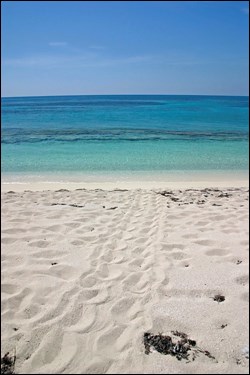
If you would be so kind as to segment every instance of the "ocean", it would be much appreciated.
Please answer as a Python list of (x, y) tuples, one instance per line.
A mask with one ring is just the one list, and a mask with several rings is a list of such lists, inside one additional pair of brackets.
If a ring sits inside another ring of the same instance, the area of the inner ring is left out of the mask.
[(94, 176), (137, 176), (172, 173), (183, 174), (213, 171), (217, 173), (245, 171), (249, 168), (248, 150), (249, 126), (249, 97), (213, 96), (129, 95), (113, 95), (87, 96), (58, 96), (5, 98), (1, 99), (2, 109), (1, 113), (2, 125), (1, 140), (2, 144), (1, 157), (2, 178), (21, 180), (32, 178), (43, 180), (54, 180), (90, 178)]

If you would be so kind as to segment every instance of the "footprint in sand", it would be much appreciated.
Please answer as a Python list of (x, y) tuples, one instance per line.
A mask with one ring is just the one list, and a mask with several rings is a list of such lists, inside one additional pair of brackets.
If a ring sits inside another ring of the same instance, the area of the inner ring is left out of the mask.
[(116, 349), (115, 346), (118, 339), (122, 334), (126, 327), (124, 326), (119, 326), (112, 328), (106, 332), (100, 335), (97, 339), (95, 344), (96, 346), (97, 351), (104, 353), (108, 351), (108, 353), (111, 349), (112, 351)]
[(103, 288), (97, 289), (90, 289), (92, 288), (82, 290), (80, 293), (80, 300), (82, 300), (87, 304), (95, 304), (97, 305), (105, 303), (108, 300), (109, 296), (107, 290), (108, 289), (101, 287)]
[(199, 245), (206, 246), (210, 246), (214, 245), (214, 241), (210, 240), (200, 240), (198, 241), (194, 241), (194, 243)]
[(174, 259), (177, 260), (187, 259), (190, 258), (186, 253), (182, 252), (172, 252), (169, 256)]
[(229, 254), (229, 252), (227, 250), (223, 249), (212, 249), (205, 252), (205, 254), (209, 256), (225, 256)]
[(10, 234), (25, 233), (26, 231), (25, 229), (21, 228), (11, 228), (3, 230), (2, 229), (2, 233)]
[(2, 237), (1, 239), (1, 243), (4, 244), (11, 244), (17, 241), (17, 238)]
[(111, 309), (111, 314), (113, 315), (120, 320), (123, 320), (124, 318), (128, 313), (130, 309), (134, 304), (136, 302), (136, 298), (134, 297), (123, 297), (115, 303)]
[(123, 284), (123, 288), (124, 292), (128, 291), (129, 290), (132, 292), (137, 293), (141, 293), (148, 289), (149, 280), (149, 276), (148, 275), (145, 271), (143, 272), (139, 271), (141, 272), (135, 272), (125, 278)]
[(29, 243), (28, 246), (34, 247), (45, 248), (48, 246), (49, 246), (50, 242), (49, 242), (45, 240), (40, 240), (38, 241), (34, 241)]
[(17, 291), (17, 285), (11, 284), (2, 284), (1, 289), (2, 292), (8, 294), (15, 294)]
[(80, 285), (84, 288), (90, 288), (94, 286), (96, 284), (97, 280), (96, 275), (95, 277), (93, 273), (93, 277), (92, 275), (84, 276), (83, 275), (80, 279)]
[(99, 359), (95, 358), (95, 360), (91, 361), (86, 368), (85, 367), (84, 373), (89, 374), (104, 374), (108, 373), (108, 371), (112, 363), (112, 361), (111, 360), (103, 359)]
[(141, 267), (144, 261), (144, 258), (140, 257), (136, 259), (134, 259), (128, 263), (130, 267), (131, 266), (135, 268)]

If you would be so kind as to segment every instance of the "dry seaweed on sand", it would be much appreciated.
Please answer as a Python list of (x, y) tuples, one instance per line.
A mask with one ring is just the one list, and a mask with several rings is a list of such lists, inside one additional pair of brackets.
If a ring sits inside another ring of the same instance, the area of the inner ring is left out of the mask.
[(196, 346), (196, 341), (188, 338), (188, 335), (182, 332), (176, 331), (170, 331), (173, 335), (178, 337), (180, 339), (177, 339), (168, 335), (164, 335), (161, 333), (155, 335), (149, 332), (144, 332), (144, 337), (145, 355), (151, 353), (151, 348), (155, 349), (158, 352), (164, 355), (168, 355), (168, 354), (177, 358), (177, 360), (183, 360), (181, 359), (189, 360), (189, 356), (192, 352), (193, 355), (191, 360), (195, 360), (196, 356), (199, 352), (212, 359), (216, 360), (214, 356), (213, 356), (206, 350), (201, 349)]
[(229, 194), (225, 192), (226, 193), (222, 193), (219, 195), (217, 196), (220, 198), (224, 197), (228, 198), (233, 194)]
[(218, 294), (214, 296), (213, 299), (215, 301), (219, 303), (225, 301), (225, 297), (222, 295)]
[(179, 198), (175, 197), (170, 197), (171, 200), (175, 202), (179, 201)]
[[(144, 333), (144, 339), (145, 353), (148, 354), (150, 353), (150, 349), (151, 347), (160, 353), (165, 355), (170, 354), (171, 356), (175, 356), (178, 360), (185, 359), (187, 360), (189, 355), (188, 351), (191, 351), (191, 346), (196, 345), (196, 342), (193, 340), (189, 340), (186, 334), (175, 331), (176, 332), (171, 332), (181, 338), (175, 342), (171, 336), (167, 336), (160, 333), (156, 335), (149, 333)], [(189, 343), (192, 342), (192, 344)]]
[(12, 357), (8, 351), (1, 359), (1, 374), (14, 374), (14, 368), (16, 357), (15, 353)]
[(155, 193), (163, 196), (173, 195), (172, 194), (174, 193), (171, 191), (159, 191)]
[(195, 346), (196, 345), (196, 341), (188, 338), (187, 334), (183, 333), (184, 332), (175, 331), (171, 331), (172, 334), (176, 336), (180, 337), (184, 340), (189, 344), (192, 346)]

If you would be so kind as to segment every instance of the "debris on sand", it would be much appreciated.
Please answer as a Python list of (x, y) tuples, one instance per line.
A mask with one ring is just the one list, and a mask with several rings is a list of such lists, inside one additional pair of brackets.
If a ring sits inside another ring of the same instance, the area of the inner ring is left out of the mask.
[(215, 357), (211, 355), (211, 353), (209, 351), (205, 350), (206, 351), (202, 351), (207, 357), (211, 359), (215, 359)]
[(151, 353), (151, 348), (162, 354), (166, 355), (168, 354), (177, 358), (177, 360), (183, 360), (181, 359), (189, 360), (189, 355), (193, 352), (192, 360), (195, 360), (196, 356), (199, 352), (203, 354), (212, 359), (216, 359), (206, 350), (202, 350), (196, 346), (196, 341), (188, 338), (187, 334), (182, 332), (174, 331), (170, 331), (173, 335), (178, 337), (179, 339), (174, 338), (168, 335), (164, 335), (161, 333), (154, 335), (152, 333), (146, 332), (144, 333), (144, 337), (145, 355)]
[(187, 334), (183, 333), (184, 332), (175, 331), (171, 331), (172, 334), (178, 337), (180, 337), (184, 340), (188, 342), (191, 346), (195, 346), (196, 345), (196, 341), (191, 339), (188, 339), (188, 338)]
[(8, 351), (1, 359), (1, 374), (14, 374), (14, 368), (16, 357), (14, 354), (12, 357)]
[(145, 353), (148, 354), (150, 353), (150, 347), (152, 347), (160, 353), (165, 355), (169, 354), (176, 357), (179, 360), (184, 359), (188, 359), (188, 350), (191, 350), (190, 349), (189, 345), (187, 345), (187, 341), (186, 339), (182, 339), (176, 342), (173, 342), (172, 338), (170, 336), (166, 336), (161, 334), (155, 335), (153, 335), (149, 333), (144, 333), (144, 339)]
[(221, 194), (217, 196), (220, 198), (224, 197), (229, 198), (232, 194), (225, 193), (221, 193)]
[(179, 201), (179, 198), (175, 197), (170, 197), (171, 200), (175, 202)]
[(82, 208), (86, 206), (83, 205), (71, 204), (67, 205), (73, 207)]
[(60, 205), (65, 206), (76, 207), (81, 208), (86, 207), (84, 205), (70, 204), (67, 205), (66, 203), (52, 203), (51, 206)]
[(66, 203), (52, 203), (51, 206), (60, 205), (66, 205)]
[(219, 303), (225, 301), (225, 297), (222, 295), (218, 294), (214, 296), (213, 299), (215, 301)]
[(156, 193), (161, 195), (164, 196), (168, 195), (172, 195), (174, 193), (171, 191), (158, 191), (160, 192), (156, 192)]

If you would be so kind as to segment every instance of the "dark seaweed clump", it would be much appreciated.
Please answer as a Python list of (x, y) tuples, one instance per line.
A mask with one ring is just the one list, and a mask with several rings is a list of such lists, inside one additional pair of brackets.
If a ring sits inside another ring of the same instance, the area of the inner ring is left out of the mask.
[(219, 295), (215, 295), (213, 299), (213, 300), (218, 302), (219, 303), (225, 301), (225, 297), (223, 295), (217, 294)]
[(196, 341), (188, 339), (187, 335), (176, 330), (173, 334), (181, 338), (175, 342), (171, 336), (167, 336), (160, 333), (156, 335), (149, 333), (144, 333), (144, 339), (145, 353), (148, 354), (150, 353), (150, 348), (152, 347), (160, 353), (166, 355), (168, 354), (174, 356), (179, 360), (184, 359), (188, 359), (189, 354), (188, 351), (190, 351), (192, 346), (196, 346)]
[(7, 352), (1, 359), (1, 374), (14, 374), (14, 369), (15, 361), (16, 357), (14, 356), (10, 356), (9, 352)]
[(194, 361), (198, 353), (201, 353), (211, 359), (216, 360), (214, 356), (211, 355), (209, 351), (200, 348), (196, 346), (196, 341), (188, 338), (187, 334), (177, 331), (170, 332), (176, 337), (174, 338), (168, 335), (164, 335), (161, 333), (155, 335), (151, 333), (147, 332), (144, 333), (144, 338), (145, 354), (151, 354), (151, 348), (155, 349), (158, 352), (164, 355), (168, 355), (168, 354), (177, 358), (178, 361), (183, 359), (188, 360), (192, 351), (192, 360)]

